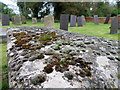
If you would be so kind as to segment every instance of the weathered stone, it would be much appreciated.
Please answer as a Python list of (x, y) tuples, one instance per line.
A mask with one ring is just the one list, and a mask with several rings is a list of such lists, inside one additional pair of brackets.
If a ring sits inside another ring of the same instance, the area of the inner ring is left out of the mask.
[(98, 19), (98, 15), (94, 15), (94, 24), (98, 25), (99, 24)]
[(76, 16), (75, 15), (71, 15), (70, 22), (70, 27), (76, 27)]
[(16, 25), (20, 25), (20, 16), (16, 16), (18, 15), (14, 16), (14, 24)]
[(36, 24), (37, 22), (37, 18), (32, 18), (32, 24)]
[(61, 14), (60, 19), (60, 29), (64, 30), (68, 30), (69, 15), (67, 14)]
[(104, 24), (108, 24), (109, 20), (110, 20), (111, 14), (108, 14), (104, 23)]
[(2, 26), (6, 26), (10, 24), (9, 21), (9, 16), (4, 14), (2, 16)]
[(78, 27), (82, 27), (83, 25), (82, 17), (78, 16), (80, 17), (77, 17)]
[(83, 15), (81, 16), (82, 18), (83, 25), (87, 24), (86, 23), (85, 15), (84, 17)]
[(41, 18), (41, 22), (43, 23), (44, 22), (44, 18)]
[(44, 17), (44, 23), (45, 27), (49, 27), (54, 28), (54, 16), (50, 15), (48, 15)]
[(26, 17), (24, 16), (21, 17), (22, 23), (22, 24), (26, 24)]

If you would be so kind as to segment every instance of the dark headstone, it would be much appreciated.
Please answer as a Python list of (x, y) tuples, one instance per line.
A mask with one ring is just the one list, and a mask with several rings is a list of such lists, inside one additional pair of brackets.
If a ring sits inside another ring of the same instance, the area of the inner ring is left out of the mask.
[(98, 25), (99, 24), (98, 19), (98, 15), (94, 15), (94, 24)]
[(118, 29), (120, 29), (120, 23), (118, 26)]
[(104, 24), (108, 24), (109, 20), (110, 20), (111, 14), (108, 14), (104, 23)]
[(16, 16), (18, 15), (14, 16), (14, 24), (16, 25), (20, 25), (20, 16)]
[(78, 27), (82, 27), (83, 25), (82, 17), (78, 16), (80, 17), (77, 17)]
[(118, 30), (118, 18), (119, 17), (115, 16), (112, 21), (110, 29), (110, 34), (116, 34)]
[(24, 16), (21, 17), (22, 24), (26, 24), (26, 17)]
[(61, 14), (60, 19), (60, 29), (64, 30), (68, 30), (69, 15), (67, 14)]
[(6, 26), (10, 24), (9, 21), (9, 16), (4, 14), (2, 16), (2, 26)]
[(75, 15), (71, 15), (70, 22), (70, 27), (76, 27), (76, 16)]

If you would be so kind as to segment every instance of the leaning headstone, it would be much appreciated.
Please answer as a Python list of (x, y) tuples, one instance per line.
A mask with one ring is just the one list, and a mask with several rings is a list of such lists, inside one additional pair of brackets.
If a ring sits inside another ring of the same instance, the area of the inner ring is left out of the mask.
[(78, 27), (82, 27), (83, 25), (82, 17), (78, 16), (80, 17), (77, 17), (77, 19)]
[(69, 14), (61, 14), (60, 17), (60, 29), (64, 30), (68, 30), (68, 26), (69, 18)]
[(70, 27), (76, 27), (76, 16), (75, 15), (71, 15), (70, 22)]
[(10, 24), (9, 21), (9, 16), (4, 14), (2, 16), (2, 26), (6, 26)]
[(32, 24), (36, 24), (37, 22), (37, 18), (32, 18)]
[(85, 16), (82, 15), (82, 17), (81, 15), (83, 24), (84, 26), (86, 23)]
[(45, 27), (49, 27), (54, 28), (54, 16), (50, 15), (48, 15), (44, 17), (44, 23)]
[(99, 24), (98, 19), (98, 15), (94, 15), (94, 24), (98, 25)]
[(104, 23), (104, 24), (108, 24), (109, 20), (110, 20), (111, 14), (108, 14)]
[(26, 24), (26, 17), (24, 16), (21, 17), (22, 24)]
[(115, 16), (112, 21), (110, 29), (110, 34), (116, 34), (118, 30), (118, 18), (119, 17)]
[(16, 16), (18, 15), (14, 16), (14, 24), (16, 25), (20, 25), (20, 16)]

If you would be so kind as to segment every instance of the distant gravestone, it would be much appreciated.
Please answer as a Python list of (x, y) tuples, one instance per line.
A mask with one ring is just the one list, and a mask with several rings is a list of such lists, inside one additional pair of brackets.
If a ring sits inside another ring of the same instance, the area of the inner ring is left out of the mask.
[(37, 22), (37, 18), (32, 18), (32, 24), (36, 24)]
[(41, 22), (43, 23), (44, 22), (44, 18), (41, 18)]
[(26, 17), (24, 16), (21, 17), (22, 24), (26, 24)]
[(120, 23), (118, 26), (118, 29), (120, 29)]
[(109, 20), (110, 20), (111, 14), (108, 14), (104, 23), (104, 24), (108, 24)]
[(2, 26), (6, 26), (10, 24), (9, 21), (9, 16), (4, 14), (2, 16)]
[(14, 17), (16, 16), (12, 16), (11, 18), (12, 22), (13, 25), (14, 23)]
[(82, 15), (81, 18), (82, 16), (82, 22), (84, 26), (86, 23), (85, 17)]
[(118, 18), (119, 17), (115, 16), (112, 21), (110, 29), (110, 34), (116, 34), (118, 30)]
[(75, 15), (71, 15), (70, 22), (70, 27), (76, 27), (76, 16)]
[(16, 16), (18, 15), (14, 16), (14, 24), (16, 25), (20, 25), (20, 16)]
[(50, 15), (48, 15), (44, 17), (44, 23), (45, 27), (49, 27), (54, 28), (54, 16)]
[(98, 15), (94, 15), (94, 24), (98, 25), (99, 24), (98, 19)]
[(83, 25), (82, 17), (78, 16), (80, 17), (77, 17), (78, 27), (82, 27)]
[(69, 18), (69, 14), (61, 14), (60, 17), (60, 29), (64, 30), (68, 30), (68, 26)]

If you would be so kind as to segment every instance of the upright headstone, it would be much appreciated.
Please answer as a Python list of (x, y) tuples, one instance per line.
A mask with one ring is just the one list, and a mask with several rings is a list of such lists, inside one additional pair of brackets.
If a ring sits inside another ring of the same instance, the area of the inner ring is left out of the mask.
[(32, 24), (36, 24), (37, 22), (37, 18), (32, 18)]
[(15, 16), (13, 16), (11, 17), (12, 23), (13, 24), (14, 24), (14, 20)]
[(110, 34), (116, 34), (118, 30), (118, 18), (119, 17), (115, 16), (112, 21), (110, 29)]
[(44, 18), (41, 18), (41, 22), (43, 23), (44, 22)]
[(108, 24), (109, 20), (110, 20), (111, 14), (108, 14), (104, 23), (104, 24)]
[(14, 16), (14, 24), (16, 25), (20, 25), (20, 16), (16, 16), (18, 15)]
[(60, 29), (64, 30), (68, 30), (68, 26), (69, 18), (69, 14), (61, 14), (60, 17)]
[(2, 26), (6, 26), (10, 24), (9, 21), (9, 16), (4, 14), (2, 16)]
[(83, 25), (82, 17), (80, 15), (78, 18), (77, 16), (78, 27), (82, 27)]
[(98, 19), (98, 15), (94, 15), (94, 24), (98, 25), (99, 24)]
[(76, 27), (76, 16), (75, 15), (71, 15), (70, 20), (70, 27)]
[(54, 28), (54, 16), (50, 15), (48, 15), (44, 17), (44, 23), (45, 27), (49, 27)]
[(26, 17), (24, 16), (21, 17), (22, 24), (26, 24)]
[(82, 15), (82, 17), (81, 15), (83, 24), (84, 26), (86, 23), (85, 16)]

